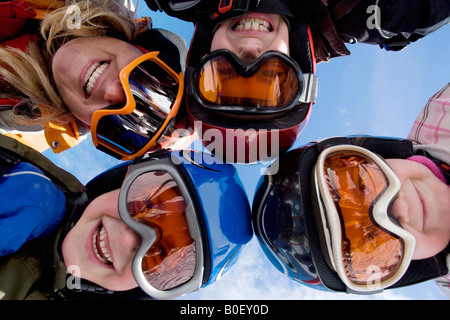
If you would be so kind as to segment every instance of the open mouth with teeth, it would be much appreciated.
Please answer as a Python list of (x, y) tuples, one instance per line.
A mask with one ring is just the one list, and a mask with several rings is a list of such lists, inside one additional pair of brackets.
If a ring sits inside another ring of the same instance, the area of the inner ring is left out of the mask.
[(110, 62), (108, 61), (99, 61), (101, 62), (96, 62), (90, 66), (90, 67), (86, 73), (83, 84), (83, 90), (87, 98), (88, 97), (89, 97), (94, 86), (96, 81), (107, 67), (109, 66)]
[(267, 21), (263, 19), (255, 18), (243, 18), (235, 23), (232, 27), (232, 30), (237, 31), (256, 31), (269, 32), (273, 31), (273, 26)]
[(94, 252), (99, 261), (109, 266), (112, 265), (112, 259), (111, 255), (110, 250), (107, 246), (107, 235), (105, 230), (102, 224), (100, 224), (94, 232), (92, 241)]

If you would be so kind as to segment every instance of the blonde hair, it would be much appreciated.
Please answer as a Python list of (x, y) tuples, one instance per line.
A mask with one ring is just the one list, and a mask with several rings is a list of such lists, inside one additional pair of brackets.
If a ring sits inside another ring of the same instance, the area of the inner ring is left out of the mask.
[(68, 119), (64, 119), (68, 112), (54, 87), (51, 83), (45, 66), (45, 62), (36, 44), (32, 42), (28, 44), (26, 52), (10, 47), (0, 48), (0, 75), (2, 83), (3, 91), (0, 96), (21, 101), (13, 107), (14, 120), (20, 124), (41, 124), (45, 121), (51, 118), (57, 118), (63, 121)]
[[(41, 34), (46, 42), (46, 50), (52, 57), (59, 47), (71, 40), (75, 38), (86, 37), (96, 37), (105, 36), (114, 37), (129, 42), (133, 42), (139, 30), (136, 22), (134, 18), (134, 13), (122, 5), (119, 0), (87, 0), (89, 1), (76, 2), (71, 6), (64, 7), (56, 10), (49, 15), (42, 21), (41, 30)], [(78, 8), (76, 11), (67, 10), (72, 7)], [(70, 22), (69, 19), (80, 20), (75, 23)]]
[(67, 122), (73, 118), (58, 94), (51, 72), (51, 62), (54, 55), (59, 48), (70, 40), (81, 37), (110, 36), (132, 43), (139, 32), (138, 25), (134, 18), (134, 14), (116, 0), (88, 0), (80, 2), (75, 2), (78, 24), (74, 25), (67, 22), (72, 17), (68, 13), (69, 4), (46, 15), (41, 24), (40, 33), (45, 42), (45, 48), (40, 50), (35, 42), (28, 43), (26, 52), (10, 47), (0, 47), (0, 83), (4, 89), (0, 94), (2, 98), (20, 99), (22, 102), (13, 107), (14, 120), (18, 123), (25, 124), (43, 124), (48, 121)]

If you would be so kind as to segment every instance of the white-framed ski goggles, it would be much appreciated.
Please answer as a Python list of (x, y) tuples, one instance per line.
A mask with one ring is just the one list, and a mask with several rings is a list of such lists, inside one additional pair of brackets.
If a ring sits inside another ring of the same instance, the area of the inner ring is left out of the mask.
[(331, 268), (335, 270), (339, 277), (350, 290), (361, 293), (374, 291), (386, 288), (399, 281), (409, 267), (415, 247), (415, 238), (398, 224), (390, 213), (390, 206), (396, 198), (401, 185), (399, 180), (395, 174), (382, 158), (367, 149), (352, 145), (338, 145), (326, 148), (320, 155), (313, 170), (313, 200), (316, 204), (319, 212), (319, 227), (322, 234), (321, 245), (326, 259)]
[(122, 220), (141, 237), (141, 243), (132, 262), (132, 271), (136, 281), (142, 290), (155, 299), (170, 299), (197, 290), (202, 286), (204, 270), (204, 255), (202, 235), (199, 218), (194, 199), (190, 194), (188, 187), (178, 171), (168, 159), (163, 159), (151, 164), (147, 162), (131, 165), (128, 173), (123, 183), (119, 197), (119, 213)]

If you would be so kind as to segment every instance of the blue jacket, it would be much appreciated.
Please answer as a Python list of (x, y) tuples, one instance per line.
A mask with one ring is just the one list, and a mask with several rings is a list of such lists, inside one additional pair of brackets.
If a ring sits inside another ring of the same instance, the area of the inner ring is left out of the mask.
[(0, 256), (17, 251), (24, 243), (30, 240), (43, 237), (49, 234), (56, 229), (61, 222), (65, 213), (66, 207), (66, 199), (64, 194), (45, 176), (41, 170), (28, 163), (19, 163), (0, 178)]

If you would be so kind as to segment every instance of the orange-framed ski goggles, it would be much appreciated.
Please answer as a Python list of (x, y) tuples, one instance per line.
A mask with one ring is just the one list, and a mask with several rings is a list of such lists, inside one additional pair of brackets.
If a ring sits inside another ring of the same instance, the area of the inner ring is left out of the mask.
[(323, 250), (327, 261), (347, 287), (356, 292), (370, 292), (389, 287), (401, 279), (410, 264), (415, 245), (415, 237), (401, 227), (390, 213), (390, 206), (396, 198), (401, 184), (398, 178), (382, 158), (367, 149), (352, 145), (339, 145), (325, 149), (320, 155), (314, 169), (313, 183), (315, 190), (316, 207), (320, 213), (318, 217), (323, 233), (322, 239)]
[(182, 70), (175, 70), (164, 61), (166, 59), (159, 51), (144, 54), (127, 65), (119, 74), (120, 79), (126, 98), (126, 104), (112, 105), (94, 112), (91, 121), (91, 134), (94, 145), (99, 149), (122, 160), (132, 160), (144, 154), (156, 145), (177, 114), (182, 99), (184, 88), (184, 79)]

